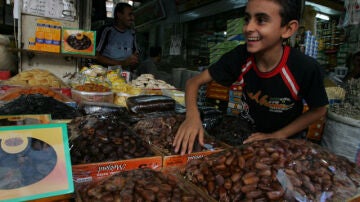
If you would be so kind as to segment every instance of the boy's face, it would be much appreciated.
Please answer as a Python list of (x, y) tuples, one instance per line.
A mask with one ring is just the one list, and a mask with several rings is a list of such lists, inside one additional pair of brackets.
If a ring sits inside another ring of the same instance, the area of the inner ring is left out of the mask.
[(130, 7), (125, 7), (123, 11), (124, 12), (119, 12), (117, 13), (118, 17), (118, 24), (124, 28), (131, 28), (134, 22), (135, 17), (134, 16), (133, 9)]
[(282, 44), (282, 38), (283, 34), (286, 30), (286, 26), (281, 27), (280, 5), (271, 0), (249, 0), (245, 12), (245, 23), (243, 27), (243, 32), (245, 36), (247, 44), (247, 50), (251, 53), (257, 53), (267, 51)]

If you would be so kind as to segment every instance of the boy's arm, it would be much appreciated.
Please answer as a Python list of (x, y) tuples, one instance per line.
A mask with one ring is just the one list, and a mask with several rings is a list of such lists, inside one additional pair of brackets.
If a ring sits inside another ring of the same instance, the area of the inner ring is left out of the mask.
[(243, 142), (244, 144), (256, 141), (268, 139), (282, 139), (287, 138), (301, 131), (309, 126), (309, 125), (318, 120), (322, 117), (326, 115), (327, 110), (327, 106), (320, 106), (322, 107), (313, 108), (299, 116), (299, 117), (289, 124), (283, 128), (279, 130), (269, 134), (261, 133), (254, 133), (248, 138)]
[(210, 74), (208, 70), (206, 70), (201, 73), (193, 77), (186, 82), (185, 102), (186, 102), (186, 117), (184, 121), (180, 126), (176, 134), (175, 138), (173, 142), (173, 146), (175, 146), (175, 150), (176, 154), (181, 148), (181, 155), (185, 154), (187, 152), (191, 154), (195, 139), (199, 134), (199, 143), (203, 146), (203, 137), (204, 131), (201, 120), (200, 114), (198, 110), (197, 104), (197, 100), (198, 90), (200, 86), (211, 81), (212, 79)]

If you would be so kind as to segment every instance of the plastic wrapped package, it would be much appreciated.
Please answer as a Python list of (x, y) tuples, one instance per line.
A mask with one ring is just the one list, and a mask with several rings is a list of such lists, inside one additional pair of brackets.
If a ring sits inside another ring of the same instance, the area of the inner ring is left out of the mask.
[(240, 201), (244, 200), (267, 201), (299, 201), (303, 202), (312, 201), (345, 201), (355, 195), (356, 195), (360, 184), (360, 175), (359, 168), (345, 158), (333, 154), (318, 145), (302, 140), (267, 140), (245, 145), (238, 148), (233, 148), (214, 154), (207, 156), (203, 159), (191, 160), (183, 172), (186, 178), (206, 192), (217, 201)]
[(222, 112), (214, 107), (206, 106), (199, 106), (199, 108), (200, 114), (204, 129), (208, 130), (211, 129), (220, 122), (223, 116)]
[(61, 88), (65, 87), (65, 88), (69, 87), (69, 86), (65, 84), (62, 80), (53, 74), (46, 70), (40, 69), (33, 69), (29, 70), (23, 71), (3, 82), (3, 84), (10, 85), (32, 86), (42, 86), (56, 88)]
[(74, 120), (69, 124), (70, 138), (69, 136), (71, 150), (70, 150), (72, 165), (101, 162), (122, 160), (136, 158), (145, 157), (154, 155), (150, 148), (140, 137), (133, 133), (127, 125), (119, 120), (117, 116), (109, 117), (91, 116), (80, 117)]
[[(321, 143), (321, 145), (337, 155), (343, 156), (360, 166), (360, 155), (359, 151), (360, 147), (360, 141), (359, 137), (360, 133), (360, 119), (355, 119), (351, 117), (336, 113), (332, 111), (328, 111), (327, 115), (327, 119), (325, 123), (324, 131)], [(355, 110), (351, 111), (345, 111), (345, 113), (353, 113)]]
[(0, 101), (4, 101), (6, 102), (11, 101), (21, 96), (22, 95), (36, 94), (40, 94), (47, 97), (51, 97), (59, 101), (64, 102), (74, 102), (70, 98), (52, 89), (47, 87), (37, 86), (33, 86), (31, 87), (19, 87), (13, 88), (7, 91), (7, 92), (0, 96)]
[(114, 93), (112, 92), (90, 92), (80, 91), (73, 89), (71, 91), (72, 97), (75, 101), (79, 103), (84, 102), (102, 102), (113, 103), (114, 97)]
[(250, 123), (242, 118), (238, 116), (225, 115), (217, 121), (217, 123), (213, 125), (213, 127), (208, 130), (209, 135), (213, 136), (218, 140), (230, 145), (235, 146), (237, 146), (242, 145), (244, 140), (248, 138), (251, 134), (251, 133), (255, 132), (255, 127)]
[(191, 186), (185, 182), (175, 174), (168, 173), (146, 169), (140, 169), (119, 173), (103, 180), (89, 184), (84, 185), (77, 188), (78, 197), (78, 201), (86, 202), (95, 201), (171, 201), (194, 202), (208, 202), (212, 200), (191, 188)]
[(32, 114), (51, 114), (53, 119), (71, 119), (80, 115), (80, 114), (75, 108), (70, 106), (51, 97), (47, 97), (40, 94), (31, 94), (27, 95), (22, 95), (16, 99), (10, 102), (3, 104), (0, 108), (0, 114), (5, 115), (11, 115)]
[(126, 103), (129, 110), (130, 111), (134, 113), (146, 113), (160, 111), (174, 111), (175, 109), (175, 100), (167, 96), (157, 95), (138, 95), (140, 96), (135, 96), (127, 98)]
[(111, 114), (123, 116), (126, 116), (127, 114), (128, 113), (126, 108), (114, 104), (108, 103), (103, 103), (87, 102), (83, 102), (78, 105), (78, 109), (81, 113), (85, 115), (98, 114)]
[[(157, 115), (153, 114), (144, 118), (133, 125), (132, 126), (133, 131), (137, 134), (144, 140), (160, 151), (162, 153), (168, 155), (175, 154), (173, 145), (172, 144), (175, 138), (176, 133), (180, 125), (185, 119), (185, 115), (181, 114), (170, 113), (164, 114), (158, 113)], [(206, 146), (202, 147), (196, 139), (195, 144), (194, 142), (193, 152), (197, 152), (204, 151), (211, 149), (215, 149), (223, 146), (213, 138), (208, 136), (204, 136), (204, 142)]]

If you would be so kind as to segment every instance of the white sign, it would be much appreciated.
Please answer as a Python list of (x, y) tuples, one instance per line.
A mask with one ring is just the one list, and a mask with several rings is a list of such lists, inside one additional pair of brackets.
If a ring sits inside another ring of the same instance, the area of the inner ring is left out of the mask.
[(23, 7), (22, 12), (25, 13), (38, 16), (53, 18), (65, 20), (74, 21), (76, 16), (76, 6), (75, 4), (76, 0), (23, 0)]

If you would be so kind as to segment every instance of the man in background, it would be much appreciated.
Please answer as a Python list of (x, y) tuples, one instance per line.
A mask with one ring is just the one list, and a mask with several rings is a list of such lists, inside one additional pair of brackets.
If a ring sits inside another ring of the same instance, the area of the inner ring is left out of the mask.
[(118, 3), (114, 10), (114, 24), (110, 26), (106, 26), (99, 34), (99, 41), (97, 45), (96, 52), (96, 58), (97, 62), (104, 66), (112, 66), (121, 65), (122, 69), (132, 70), (137, 65), (139, 61), (138, 56), (138, 47), (137, 49), (135, 30), (133, 29), (134, 21), (134, 16), (133, 9), (131, 5), (126, 3)]

